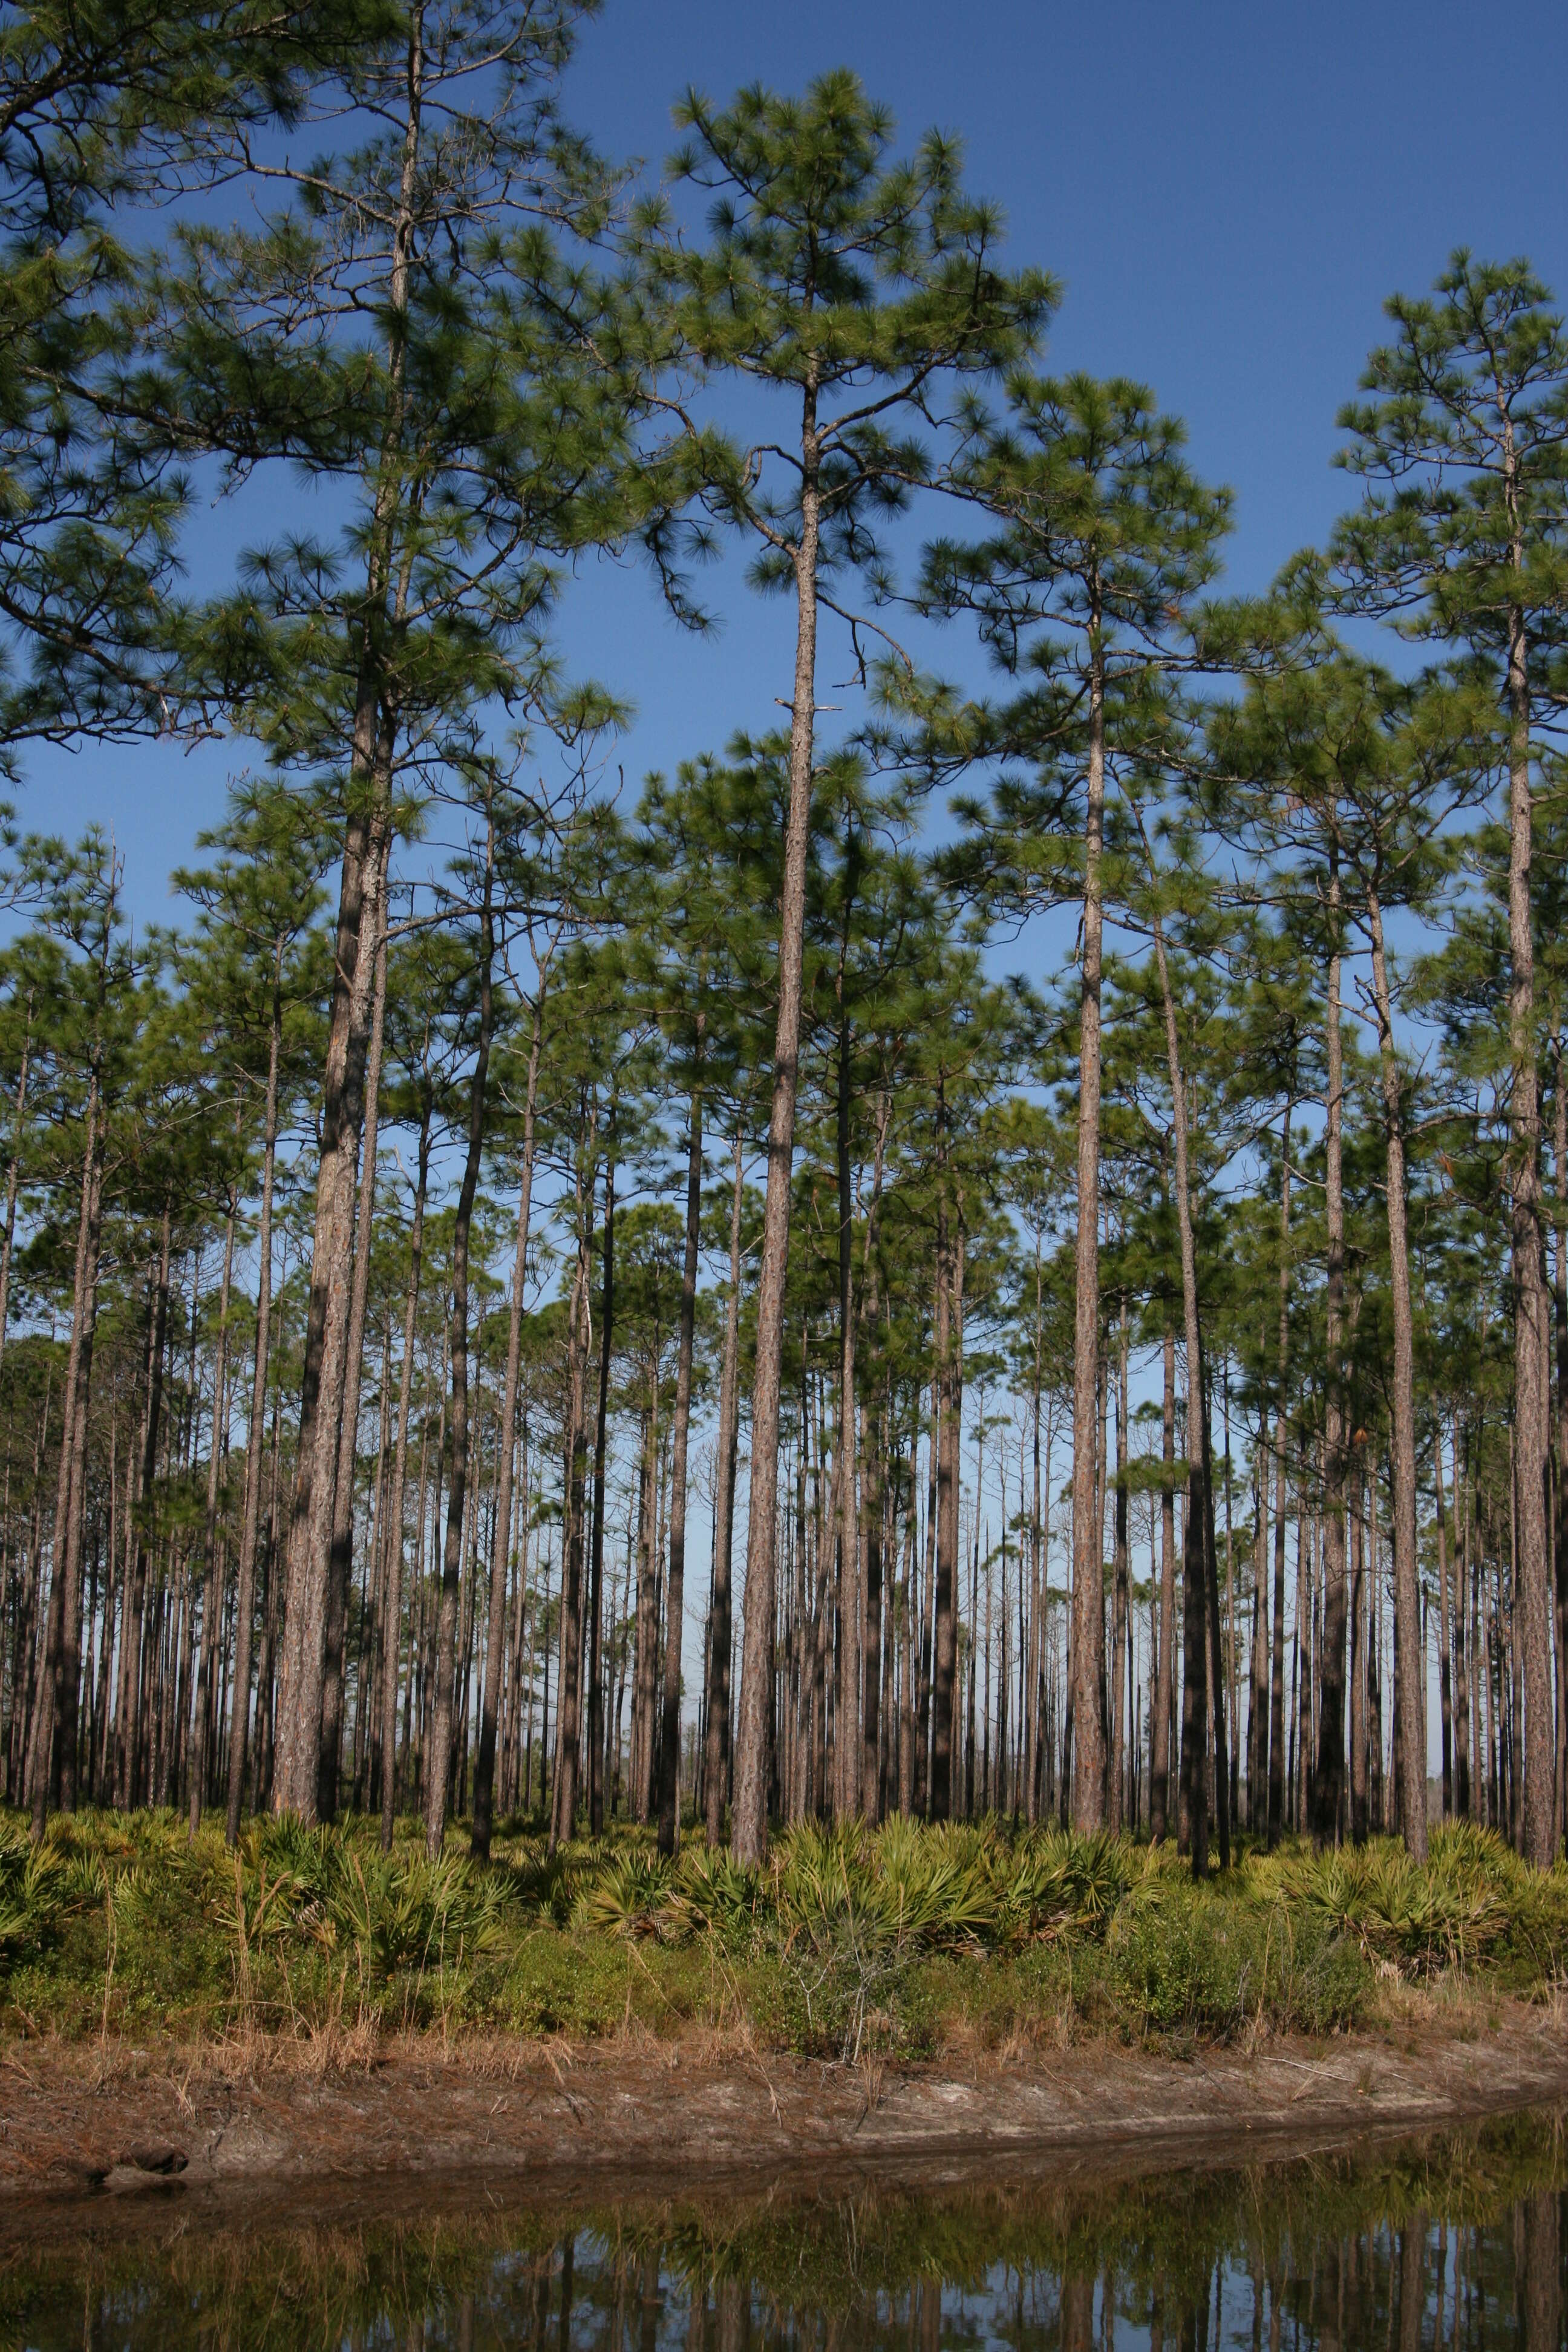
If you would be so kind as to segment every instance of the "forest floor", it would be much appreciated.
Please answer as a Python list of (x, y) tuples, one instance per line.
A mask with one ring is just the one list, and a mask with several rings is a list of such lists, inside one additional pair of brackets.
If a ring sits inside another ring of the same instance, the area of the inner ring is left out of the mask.
[(1282, 2035), (1150, 2049), (1088, 2036), (1051, 2048), (953, 2044), (921, 2064), (834, 2063), (768, 2050), (745, 2032), (656, 2038), (638, 2025), (595, 2044), (504, 2037), (383, 2036), (368, 2032), (259, 2034), (158, 2047), (37, 2037), (0, 2044), (0, 2243), (20, 2244), (41, 2221), (129, 2192), (249, 2213), (349, 2196), (380, 2203), (404, 2196), (601, 2189), (611, 2179), (688, 2188), (788, 2171), (925, 2174), (1006, 2150), (1008, 2166), (1069, 2163), (1122, 2173), (1190, 2164), (1243, 2163), (1532, 2106), (1568, 2105), (1568, 2001), (1389, 1987), (1375, 2027), (1314, 2039)]

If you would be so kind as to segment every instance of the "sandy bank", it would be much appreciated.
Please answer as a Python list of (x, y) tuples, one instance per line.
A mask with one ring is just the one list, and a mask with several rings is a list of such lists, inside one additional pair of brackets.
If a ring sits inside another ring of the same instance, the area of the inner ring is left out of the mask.
[(1541, 2105), (1568, 2105), (1568, 2011), (1505, 2002), (1482, 2022), (1422, 2021), (1372, 2035), (1168, 2054), (1081, 2042), (1055, 2053), (984, 2053), (902, 2069), (837, 2067), (748, 2050), (624, 2041), (577, 2050), (527, 2043), (404, 2044), (363, 2051), (258, 2044), (153, 2053), (19, 2041), (0, 2051), (0, 2237), (17, 2238), (42, 2198), (52, 2207), (124, 2195), (191, 2198), (231, 2210), (353, 2196), (376, 2200), (479, 2180), (504, 2193), (643, 2184), (668, 2191), (787, 2171), (931, 2171), (1005, 2158), (1010, 2168), (1090, 2165), (1121, 2174), (1157, 2165), (1246, 2162)]

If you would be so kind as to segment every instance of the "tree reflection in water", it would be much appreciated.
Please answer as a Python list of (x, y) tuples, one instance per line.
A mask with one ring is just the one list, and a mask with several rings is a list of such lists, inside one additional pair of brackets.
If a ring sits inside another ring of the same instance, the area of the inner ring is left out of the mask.
[(841, 2178), (663, 2199), (644, 2191), (521, 2201), (495, 2179), (449, 2183), (399, 2210), (340, 2202), (335, 2218), (252, 2217), (194, 2192), (0, 2216), (0, 2345), (52, 2347), (533, 2347), (547, 2352), (970, 2352), (994, 2346), (1011, 2352), (1212, 2352), (1233, 2346), (1257, 2352), (1561, 2352), (1568, 2310), (1568, 2149), (1561, 2116), (1535, 2115), (1437, 2139), (1274, 2164), (1121, 2179), (1016, 2156), (988, 2158), (984, 2175), (921, 2185)]

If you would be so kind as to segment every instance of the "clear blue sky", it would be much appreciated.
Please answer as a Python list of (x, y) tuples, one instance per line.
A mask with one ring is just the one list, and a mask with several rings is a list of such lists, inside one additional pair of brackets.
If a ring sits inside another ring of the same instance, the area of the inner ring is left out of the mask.
[[(702, 0), (609, 0), (571, 69), (568, 109), (606, 152), (660, 162), (671, 143), (668, 107), (689, 80), (721, 98), (752, 78), (792, 89), (830, 65), (850, 63), (912, 136), (933, 121), (965, 138), (971, 184), (1005, 206), (1015, 257), (1040, 262), (1064, 279), (1067, 297), (1049, 347), (1052, 364), (1136, 373), (1188, 422), (1195, 463), (1237, 493), (1231, 579), (1260, 585), (1291, 550), (1322, 535), (1348, 488), (1331, 469), (1335, 407), (1352, 389), (1387, 291), (1424, 288), (1458, 241), (1491, 257), (1524, 251), (1568, 299), (1567, 16), (1538, 1), (1507, 11), (1449, 0), (1174, 7), (1131, 0), (1114, 11), (1026, 0), (961, 9), (938, 0), (799, 0), (788, 9)], [(682, 640), (637, 578), (598, 578), (574, 596), (565, 630), (571, 657), (636, 699), (640, 721), (621, 752), (627, 777), (772, 720), (788, 683), (787, 614), (734, 593), (724, 635), (705, 646)], [(23, 821), (70, 832), (93, 814), (112, 823), (127, 854), (131, 901), (143, 916), (166, 913), (165, 874), (219, 806), (229, 752), (153, 748), (35, 759)], [(202, 566), (225, 554), (233, 520), (201, 532)]]

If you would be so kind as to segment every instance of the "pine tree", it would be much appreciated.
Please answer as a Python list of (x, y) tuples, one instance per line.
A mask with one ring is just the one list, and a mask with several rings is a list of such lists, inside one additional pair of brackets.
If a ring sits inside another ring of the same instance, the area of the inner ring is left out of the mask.
[(1197, 481), (1182, 456), (1183, 428), (1159, 413), (1142, 386), (1076, 376), (1058, 381), (1016, 377), (1001, 415), (973, 405), (949, 487), (998, 523), (994, 535), (973, 542), (938, 541), (926, 556), (921, 601), (933, 612), (973, 614), (989, 655), (1018, 691), (1003, 706), (932, 711), (931, 751), (937, 761), (990, 762), (1001, 771), (989, 804), (965, 803), (978, 834), (969, 884), (992, 898), (1037, 907), (1077, 896), (1082, 907), (1073, 1455), (1073, 1818), (1081, 1829), (1100, 1827), (1105, 1811), (1103, 1540), (1094, 1508), (1100, 1344), (1099, 1269), (1101, 983), (1107, 798), (1121, 760), (1144, 751), (1150, 676), (1164, 672), (1181, 651), (1190, 605), (1214, 574), (1230, 504)]
[(1549, 1865), (1555, 1844), (1551, 1565), (1547, 1536), (1551, 1368), (1540, 1173), (1541, 1126), (1531, 901), (1533, 807), (1541, 761), (1540, 728), (1559, 705), (1568, 631), (1568, 340), (1528, 263), (1482, 264), (1459, 250), (1426, 299), (1394, 297), (1386, 306), (1396, 337), (1371, 355), (1362, 383), (1371, 398), (1348, 404), (1339, 421), (1352, 436), (1342, 461), (1371, 485), (1363, 508), (1342, 523), (1331, 549), (1346, 608), (1391, 615), (1409, 633), (1457, 649), (1485, 680), (1494, 698), (1497, 761), (1505, 776), (1509, 830), (1513, 1259), (1520, 1583), (1524, 1610), (1524, 1846), (1536, 1866)]
[(955, 145), (930, 133), (910, 163), (889, 162), (892, 122), (846, 70), (816, 80), (803, 102), (751, 88), (722, 111), (692, 90), (677, 111), (691, 138), (673, 162), (672, 176), (712, 195), (710, 244), (689, 249), (674, 232), (666, 205), (644, 209), (637, 254), (680, 346), (703, 371), (737, 374), (788, 395), (799, 424), (789, 452), (759, 448), (714, 470), (709, 496), (722, 516), (761, 544), (754, 572), (762, 584), (794, 591), (796, 626), (790, 740), (790, 792), (779, 916), (778, 1003), (764, 1238), (759, 1275), (745, 1613), (733, 1832), (736, 1858), (754, 1864), (765, 1851), (770, 1763), (780, 1389), (798, 1066), (807, 847), (814, 778), (818, 620), (824, 607), (847, 616), (858, 653), (867, 624), (846, 612), (838, 580), (883, 570), (872, 528), (930, 469), (919, 438), (894, 439), (889, 427), (930, 419), (944, 378), (993, 373), (1028, 350), (1053, 292), (1038, 272), (1006, 280), (994, 265), (999, 225), (993, 210), (963, 194)]
[(616, 305), (603, 283), (562, 261), (552, 232), (603, 221), (603, 174), (554, 122), (555, 87), (578, 12), (566, 0), (520, 12), (483, 0), (399, 9), (348, 79), (347, 92), (376, 130), (313, 166), (273, 165), (286, 201), (258, 229), (192, 228), (157, 288), (159, 368), (142, 396), (149, 435), (176, 450), (221, 455), (233, 482), (283, 458), (344, 489), (352, 510), (337, 545), (290, 533), (246, 553), (240, 591), (193, 616), (180, 644), (186, 699), (258, 736), (280, 769), (331, 767), (343, 776), (341, 870), (299, 1465), (291, 1507), (275, 1806), (315, 1818), (342, 1428), (350, 1370), (356, 1186), (396, 803), (433, 771), (473, 758), (486, 703), (575, 732), (613, 715), (605, 697), (562, 684), (545, 642), (561, 557), (637, 536), (660, 506), (659, 468), (636, 443), (647, 390), (639, 352), (605, 364)]

